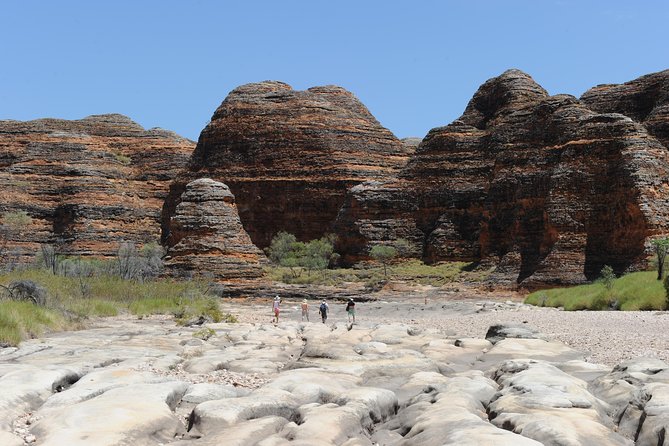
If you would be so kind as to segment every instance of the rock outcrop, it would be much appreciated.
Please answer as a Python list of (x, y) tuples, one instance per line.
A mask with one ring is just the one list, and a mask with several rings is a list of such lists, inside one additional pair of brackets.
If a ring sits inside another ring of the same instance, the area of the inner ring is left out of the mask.
[(184, 167), (194, 147), (194, 143), (171, 132), (159, 129), (146, 130), (125, 116), (119, 115), (99, 115), (72, 121), (53, 119), (42, 119), (28, 122), (0, 121), (0, 189), (4, 193), (0, 206), (0, 218), (7, 213), (25, 211), (32, 220), (28, 225), (4, 234), (9, 238), (7, 245), (20, 260), (35, 254), (43, 243), (59, 244), (60, 253), (103, 256), (114, 255), (122, 241), (141, 243), (158, 241), (160, 234), (160, 212), (170, 183)]
[(235, 197), (225, 184), (204, 178), (189, 183), (180, 198), (173, 217), (169, 220), (169, 230), (170, 236), (167, 241), (168, 250), (164, 263), (168, 273), (174, 275), (196, 275), (207, 272), (218, 279), (249, 279), (256, 278), (262, 274), (262, 264), (268, 262), (263, 253), (255, 246), (242, 226), (235, 203)]
[[(535, 283), (577, 283), (597, 277), (602, 267), (608, 264), (618, 273), (643, 266), (646, 260), (649, 239), (669, 232), (669, 152), (661, 142), (661, 124), (650, 134), (643, 125), (622, 114), (594, 112), (575, 97), (564, 95), (550, 96), (526, 74), (516, 70), (511, 70), (481, 85), (460, 118), (449, 125), (431, 130), (396, 178), (379, 182), (369, 182), (352, 188), (340, 213), (335, 228), (345, 260), (354, 261), (364, 256), (371, 245), (404, 238), (412, 243), (414, 253), (428, 261), (452, 260), (481, 261), (497, 265), (494, 279), (531, 285)], [(660, 116), (664, 106), (657, 105), (655, 115)]]
[[(354, 95), (342, 88), (334, 86), (316, 87), (297, 92), (285, 83), (268, 81), (240, 86), (232, 91), (217, 109), (210, 122), (202, 132), (187, 171), (172, 186), (169, 199), (165, 204), (164, 223), (168, 221), (186, 184), (196, 178), (208, 177), (228, 185), (236, 198), (241, 220), (254, 243), (261, 248), (266, 247), (276, 233), (283, 230), (295, 234), (301, 241), (317, 238), (329, 231), (343, 202), (347, 188), (367, 180), (384, 179), (404, 165), (412, 144), (404, 145), (389, 131), (380, 125)], [(170, 237), (165, 223), (163, 237)]]
[(599, 113), (619, 113), (629, 117), (635, 121), (643, 124), (650, 134), (657, 138), (665, 147), (669, 147), (669, 70), (646, 75), (632, 81), (619, 85), (615, 84), (599, 85), (585, 92), (579, 99), (591, 109)]
[[(280, 324), (244, 323), (207, 325), (214, 334), (205, 341), (193, 338), (195, 328), (179, 327), (165, 320), (107, 320), (94, 329), (26, 341), (17, 348), (0, 350), (0, 437), (5, 444), (84, 445), (148, 444), (167, 443), (184, 446), (273, 444), (340, 446), (384, 444), (390, 446), (473, 445), (662, 445), (669, 423), (669, 366), (660, 360), (647, 358), (622, 362), (612, 370), (584, 361), (582, 353), (552, 340), (507, 337), (493, 344), (484, 339), (452, 337), (435, 328), (395, 323), (362, 322), (347, 330), (345, 322), (329, 324), (297, 322), (297, 312)], [(512, 332), (515, 328), (498, 327), (498, 331)]]

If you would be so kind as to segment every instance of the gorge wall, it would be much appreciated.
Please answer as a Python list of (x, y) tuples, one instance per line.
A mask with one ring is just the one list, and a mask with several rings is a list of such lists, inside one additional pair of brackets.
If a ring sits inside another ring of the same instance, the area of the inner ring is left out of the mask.
[(204, 272), (234, 279), (256, 278), (265, 259), (261, 251), (278, 231), (287, 231), (306, 241), (334, 231), (344, 264), (366, 259), (372, 245), (409, 241), (408, 255), (432, 262), (455, 260), (476, 262), (495, 267), (494, 281), (529, 285), (577, 283), (596, 278), (604, 265), (611, 265), (617, 273), (645, 267), (651, 239), (669, 234), (669, 71), (651, 74), (621, 85), (599, 85), (578, 98), (567, 95), (550, 95), (527, 74), (512, 69), (482, 84), (460, 117), (449, 125), (432, 129), (422, 141), (411, 137), (401, 141), (381, 125), (353, 94), (337, 86), (316, 87), (300, 92), (283, 83), (272, 81), (244, 85), (232, 91), (217, 109), (196, 144), (161, 129), (146, 130), (122, 115), (99, 115), (76, 121), (46, 119), (28, 122), (0, 121), (0, 185), (4, 193), (0, 215), (23, 210), (33, 219), (28, 226), (9, 234), (6, 245), (23, 258), (35, 253), (41, 243), (59, 243), (63, 253), (103, 256), (113, 255), (122, 241), (149, 242), (162, 233), (162, 241), (169, 249), (168, 270)]
[(235, 197), (242, 223), (257, 246), (266, 247), (278, 231), (288, 231), (302, 240), (317, 238), (330, 231), (348, 189), (362, 181), (386, 178), (403, 166), (413, 148), (410, 142), (402, 143), (389, 131), (381, 126), (356, 97), (344, 89), (336, 86), (315, 87), (298, 92), (285, 83), (268, 81), (238, 87), (229, 94), (215, 112), (210, 122), (202, 132), (188, 168), (172, 186), (164, 211), (163, 240), (169, 239), (169, 218), (173, 215), (187, 183), (194, 179), (206, 177), (227, 184)]
[(160, 213), (170, 183), (185, 166), (195, 143), (163, 129), (146, 130), (125, 116), (112, 114), (92, 116), (79, 120), (42, 119), (28, 122), (0, 121), (0, 189), (3, 195), (0, 205), (0, 216), (24, 210), (32, 220), (29, 225), (7, 233), (7, 246), (20, 261), (26, 261), (39, 250), (42, 243), (58, 244), (61, 253), (102, 256), (113, 256), (123, 241), (140, 243), (158, 241), (160, 234)]
[(583, 101), (567, 95), (551, 96), (525, 73), (513, 69), (481, 85), (461, 117), (449, 125), (431, 130), (396, 178), (380, 182), (370, 182), (351, 188), (335, 226), (345, 260), (354, 261), (363, 258), (371, 245), (403, 238), (411, 242), (416, 255), (428, 261), (453, 260), (480, 261), (496, 266), (495, 280), (527, 284), (576, 283), (595, 278), (606, 263), (618, 273), (641, 267), (645, 263), (649, 238), (669, 233), (669, 152), (666, 147), (667, 109), (667, 71), (651, 77), (652, 82), (638, 81), (620, 86), (597, 87), (584, 95)]

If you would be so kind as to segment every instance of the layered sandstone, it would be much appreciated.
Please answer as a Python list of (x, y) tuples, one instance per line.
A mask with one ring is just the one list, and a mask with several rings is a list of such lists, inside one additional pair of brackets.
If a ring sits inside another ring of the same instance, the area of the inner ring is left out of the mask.
[(146, 130), (125, 116), (113, 114), (92, 116), (79, 120), (42, 119), (28, 122), (0, 121), (0, 189), (4, 193), (0, 204), (0, 215), (25, 210), (33, 222), (19, 231), (10, 231), (8, 246), (25, 260), (39, 250), (39, 245), (45, 243), (58, 244), (61, 253), (103, 256), (114, 255), (122, 241), (130, 241), (140, 243), (157, 241), (160, 235), (160, 212), (171, 181), (185, 165), (194, 147), (194, 143), (171, 132), (160, 129)]
[(365, 254), (371, 245), (403, 238), (413, 242), (414, 250), (427, 261), (453, 260), (482, 261), (496, 264), (496, 278), (525, 283), (574, 283), (597, 277), (603, 265), (611, 265), (618, 273), (644, 264), (649, 238), (669, 232), (669, 152), (642, 124), (622, 114), (594, 112), (574, 97), (566, 95), (551, 96), (525, 73), (511, 69), (481, 86), (460, 118), (448, 126), (431, 130), (397, 178), (379, 183), (369, 183), (352, 189), (338, 219), (336, 230), (340, 237), (340, 248), (349, 260), (356, 260)]
[(181, 196), (174, 215), (169, 222), (168, 251), (165, 260), (166, 271), (173, 275), (196, 275), (205, 272), (219, 279), (251, 279), (262, 275), (262, 265), (268, 261), (261, 251), (255, 246), (242, 226), (235, 203), (235, 198), (226, 184), (207, 179), (199, 179), (189, 183)]
[(584, 93), (580, 99), (591, 109), (600, 113), (621, 113), (644, 125), (648, 131), (667, 147), (669, 147), (669, 69), (661, 72), (649, 74), (623, 84), (610, 84), (597, 86)]
[[(217, 109), (208, 125), (202, 132), (186, 173), (173, 186), (165, 210), (165, 223), (173, 212), (185, 185), (194, 178), (208, 177), (226, 183), (235, 195), (241, 220), (256, 246), (265, 247), (278, 231), (288, 231), (303, 240), (317, 238), (329, 231), (343, 201), (347, 189), (363, 181), (384, 179), (404, 165), (412, 144), (404, 145), (377, 121), (354, 95), (342, 88), (334, 86), (316, 87), (298, 92), (285, 83), (269, 81), (242, 86), (232, 91)], [(164, 239), (170, 235), (164, 231)]]

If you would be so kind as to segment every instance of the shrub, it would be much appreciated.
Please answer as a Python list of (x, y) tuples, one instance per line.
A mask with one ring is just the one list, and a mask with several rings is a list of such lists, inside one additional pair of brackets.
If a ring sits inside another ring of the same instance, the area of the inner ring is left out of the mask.
[(290, 268), (290, 272), (296, 279), (302, 271), (297, 268), (303, 268), (310, 272), (313, 270), (323, 270), (338, 259), (338, 255), (334, 251), (334, 235), (329, 235), (307, 242), (299, 242), (294, 235), (281, 231), (275, 236), (266, 250), (267, 255), (274, 264)]
[(669, 310), (669, 276), (668, 276), (664, 278), (664, 283), (663, 281), (664, 287), (664, 291), (665, 295), (664, 300), (664, 308), (665, 310)]
[(669, 238), (661, 238), (652, 241), (652, 245), (654, 249), (656, 255), (657, 265), (657, 280), (663, 280), (665, 259), (669, 251)]
[(195, 338), (201, 339), (201, 340), (205, 341), (212, 337), (216, 335), (216, 332), (212, 329), (208, 327), (206, 327), (196, 331), (191, 335)]
[(397, 257), (398, 253), (397, 249), (395, 247), (387, 245), (376, 245), (371, 248), (370, 253), (370, 257), (379, 262), (383, 264), (384, 270), (384, 277), (387, 278), (387, 264), (392, 260)]
[(3, 213), (2, 224), (8, 229), (14, 231), (21, 231), (28, 226), (32, 224), (32, 218), (28, 215), (26, 211), (20, 210), (22, 211), (9, 212)]
[(616, 276), (614, 272), (612, 267), (606, 264), (602, 269), (600, 273), (600, 280), (604, 285), (607, 290), (612, 290), (613, 286)]
[(18, 301), (28, 301), (40, 306), (46, 305), (47, 297), (47, 292), (41, 285), (31, 280), (20, 280), (11, 282), (10, 282), (8, 286), (3, 286), (4, 290), (4, 296), (6, 299)]
[(156, 277), (162, 272), (162, 258), (164, 251), (162, 247), (155, 243), (146, 244), (141, 250), (138, 250), (135, 244), (131, 242), (126, 242), (121, 244), (118, 250), (116, 259), (118, 270), (118, 275), (125, 280), (139, 280), (141, 281)]

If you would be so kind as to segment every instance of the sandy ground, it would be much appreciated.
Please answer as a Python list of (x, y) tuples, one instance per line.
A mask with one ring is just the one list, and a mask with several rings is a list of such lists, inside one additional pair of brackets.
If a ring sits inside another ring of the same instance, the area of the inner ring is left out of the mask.
[[(627, 359), (638, 357), (654, 357), (669, 362), (669, 312), (593, 312), (587, 311), (569, 312), (551, 308), (539, 308), (520, 303), (518, 299), (502, 301), (485, 299), (459, 299), (449, 296), (429, 299), (399, 298), (357, 304), (357, 324), (402, 323), (418, 327), (439, 329), (449, 336), (484, 338), (489, 326), (500, 323), (511, 323), (526, 324), (540, 331), (552, 339), (557, 340), (585, 353), (588, 361), (613, 366)], [(269, 323), (272, 318), (270, 302), (231, 300), (224, 303), (224, 309), (238, 316), (241, 322)], [(281, 321), (301, 321), (300, 301), (283, 301), (282, 306)], [(346, 322), (345, 302), (330, 302), (330, 314), (327, 324)], [(320, 323), (317, 300), (310, 303), (310, 318), (312, 323)]]

